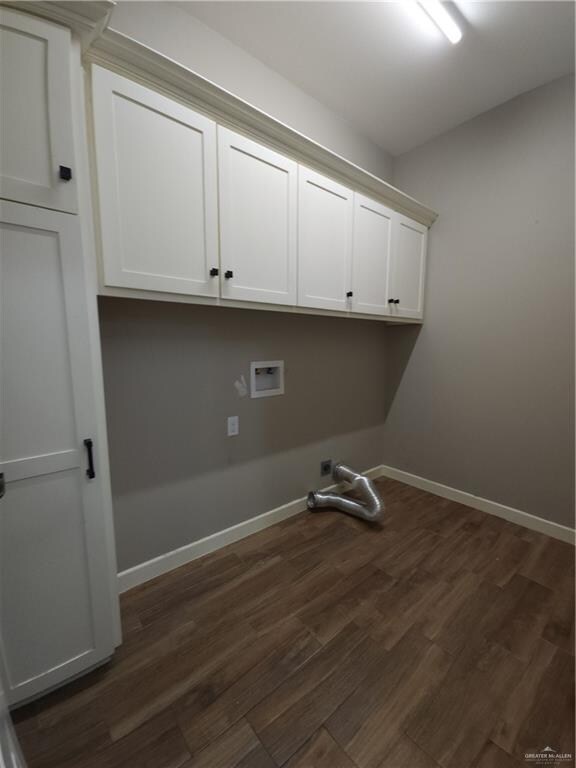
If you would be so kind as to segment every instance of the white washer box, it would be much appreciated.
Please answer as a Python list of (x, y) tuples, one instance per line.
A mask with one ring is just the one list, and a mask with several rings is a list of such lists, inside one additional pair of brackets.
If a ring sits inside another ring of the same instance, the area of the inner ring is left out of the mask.
[(257, 398), (266, 397), (284, 394), (284, 360), (276, 360), (274, 361), (265, 361), (251, 362), (250, 367), (250, 385), (251, 398)]

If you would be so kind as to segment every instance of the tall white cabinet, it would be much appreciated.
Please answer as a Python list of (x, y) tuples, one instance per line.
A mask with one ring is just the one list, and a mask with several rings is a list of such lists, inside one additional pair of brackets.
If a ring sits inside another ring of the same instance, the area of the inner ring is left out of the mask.
[(108, 589), (110, 565), (102, 517), (104, 490), (98, 478), (102, 469), (95, 460), (97, 379), (90, 354), (85, 282), (78, 217), (11, 203), (0, 203), (0, 469), (4, 477), (4, 495), (0, 502), (0, 555), (2, 566), (0, 584), (1, 634), (11, 702), (31, 697), (110, 656), (114, 647), (112, 599)]
[[(2, 93), (24, 93), (34, 79), (34, 99), (22, 99), (21, 111), (1, 119), (12, 123), (3, 138), (2, 155), (13, 158), (2, 165), (3, 177), (16, 183), (2, 186), (2, 195), (18, 201), (0, 201), (0, 650), (6, 671), (8, 702), (14, 704), (33, 697), (110, 658), (119, 637), (115, 566), (95, 298), (82, 237), (81, 218), (71, 211), (77, 210), (75, 149), (70, 96), (71, 42), (68, 32), (25, 15), (2, 10), (1, 44), (10, 66), (2, 71)], [(53, 178), (54, 147), (65, 148), (74, 183), (63, 198)], [(16, 65), (24, 55), (19, 37), (44, 50), (22, 69)], [(42, 109), (49, 122), (30, 126)], [(31, 71), (43, 59), (47, 67), (32, 78)], [(40, 127), (51, 135), (49, 143), (40, 143)], [(44, 180), (30, 169), (47, 168)], [(32, 163), (26, 172), (27, 152)], [(62, 113), (55, 122), (50, 117)]]

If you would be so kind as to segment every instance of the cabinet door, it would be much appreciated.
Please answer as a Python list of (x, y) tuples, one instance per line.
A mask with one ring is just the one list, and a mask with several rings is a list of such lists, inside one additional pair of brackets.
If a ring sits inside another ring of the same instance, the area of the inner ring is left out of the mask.
[(296, 232), (297, 164), (278, 153), (219, 126), (220, 237), (223, 298), (292, 305), (296, 303)]
[(216, 162), (216, 127), (213, 121), (172, 100), (105, 69), (94, 67), (93, 84), (96, 159), (102, 239), (103, 275), (105, 285), (140, 289), (209, 296), (218, 296), (218, 278), (209, 274), (218, 268)]
[[(76, 212), (76, 185), (73, 152), (70, 57), (70, 32), (66, 29), (24, 14), (0, 8), (0, 197), (33, 205), (71, 212)], [(60, 165), (70, 169), (71, 177), (68, 181), (60, 177)]]
[(353, 293), (351, 308), (353, 312), (383, 315), (389, 312), (387, 281), (392, 242), (394, 212), (383, 205), (356, 193), (354, 197), (354, 240), (352, 264), (352, 287)]
[(112, 562), (106, 541), (105, 505), (98, 464), (93, 479), (87, 475), (88, 457), (84, 439), (94, 439), (97, 381), (91, 360), (90, 335), (78, 218), (66, 214), (5, 202), (0, 205), (0, 470), (4, 474), (5, 494), (0, 500), (0, 639), (7, 675), (9, 701), (13, 703), (38, 694), (112, 655), (114, 643), (114, 599), (110, 591)]
[(348, 310), (349, 301), (346, 294), (351, 290), (351, 274), (353, 195), (352, 191), (320, 174), (300, 166), (299, 171), (299, 224), (298, 257), (299, 283), (298, 302), (300, 306), (336, 310)]
[(423, 317), (424, 281), (428, 230), (425, 226), (404, 216), (398, 215), (395, 222), (392, 255), (390, 262), (389, 283), (389, 298), (394, 300), (391, 313), (398, 316), (418, 319)]

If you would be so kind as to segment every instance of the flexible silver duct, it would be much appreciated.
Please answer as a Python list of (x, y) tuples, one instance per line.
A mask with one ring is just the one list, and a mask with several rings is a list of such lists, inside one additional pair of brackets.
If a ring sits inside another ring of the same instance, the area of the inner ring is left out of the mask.
[(350, 484), (355, 491), (361, 496), (361, 500), (352, 499), (335, 493), (316, 491), (311, 491), (307, 498), (307, 507), (311, 510), (327, 507), (331, 507), (350, 515), (372, 522), (378, 522), (382, 517), (385, 509), (384, 503), (372, 481), (343, 464), (339, 463), (334, 466), (332, 476), (336, 482), (344, 481)]

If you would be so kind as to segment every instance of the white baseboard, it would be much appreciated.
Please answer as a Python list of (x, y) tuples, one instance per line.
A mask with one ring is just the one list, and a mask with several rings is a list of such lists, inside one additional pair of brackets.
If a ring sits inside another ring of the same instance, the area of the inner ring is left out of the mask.
[(404, 483), (439, 496), (504, 519), (511, 522), (571, 544), (574, 544), (576, 532), (572, 528), (555, 523), (525, 512), (442, 484), (383, 464), (378, 469), (378, 474)]
[[(306, 497), (301, 497), (269, 511), (150, 560), (119, 573), (118, 578), (118, 592), (122, 593), (149, 580), (264, 529), (301, 512), (306, 509)], [(365, 475), (373, 479), (381, 475), (380, 466), (365, 471)], [(332, 485), (321, 490), (327, 491), (336, 489), (337, 485)]]
[[(118, 574), (118, 591), (122, 593), (149, 580), (284, 520), (301, 512), (306, 508), (306, 497), (301, 497), (288, 503), (153, 559), (133, 567)], [(530, 514), (386, 465), (380, 465), (363, 473), (372, 479), (384, 476), (431, 493), (496, 516), (563, 541), (573, 544), (575, 537), (574, 529), (554, 523)], [(338, 486), (332, 485), (321, 490), (335, 490)]]

